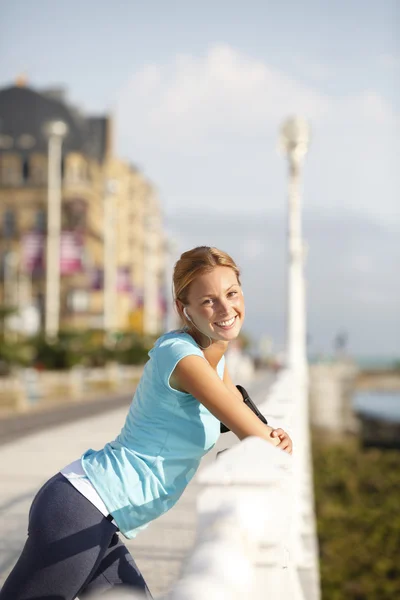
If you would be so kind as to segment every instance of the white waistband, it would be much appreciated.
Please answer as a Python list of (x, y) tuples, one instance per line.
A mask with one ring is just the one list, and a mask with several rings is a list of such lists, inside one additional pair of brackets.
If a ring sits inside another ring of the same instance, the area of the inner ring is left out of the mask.
[[(106, 517), (108, 517), (110, 513), (100, 496), (90, 481), (83, 469), (81, 464), (81, 460), (77, 459), (65, 467), (60, 471), (63, 476), (67, 478), (74, 487), (85, 497)], [(115, 520), (110, 521), (116, 526)]]

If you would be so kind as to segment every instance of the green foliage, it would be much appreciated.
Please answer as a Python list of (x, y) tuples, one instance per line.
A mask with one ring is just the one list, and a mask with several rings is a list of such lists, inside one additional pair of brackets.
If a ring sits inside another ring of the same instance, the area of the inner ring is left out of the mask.
[(0, 305), (0, 376), (8, 376), (14, 366), (33, 366), (39, 369), (50, 370), (67, 370), (78, 364), (88, 367), (103, 367), (109, 362), (117, 362), (127, 365), (144, 364), (148, 359), (148, 352), (155, 342), (155, 337), (144, 337), (132, 332), (116, 332), (108, 336), (104, 330), (61, 330), (56, 340), (52, 341), (47, 340), (43, 333), (28, 338), (6, 331), (6, 320), (16, 312), (17, 308)]
[(25, 345), (19, 343), (15, 336), (7, 336), (5, 325), (7, 318), (18, 312), (16, 308), (4, 305), (0, 305), (0, 376), (8, 376), (13, 365), (27, 366), (29, 364), (31, 357), (30, 349)]
[(118, 363), (126, 365), (143, 364), (148, 361), (148, 353), (152, 346), (155, 340), (151, 338), (142, 338), (135, 334), (124, 334), (116, 343), (114, 349), (114, 358)]
[(33, 362), (34, 366), (44, 369), (53, 370), (69, 369), (75, 365), (79, 364), (89, 367), (102, 367), (108, 362), (114, 361), (124, 364), (144, 364), (148, 358), (148, 352), (154, 340), (148, 340), (134, 334), (125, 334), (121, 333), (108, 338), (102, 330), (76, 331), (69, 331), (65, 330), (60, 332), (58, 339), (53, 342), (48, 342), (42, 334), (30, 340), (34, 355)]
[(33, 356), (33, 365), (39, 369), (54, 370), (65, 370), (70, 368), (80, 362), (79, 356), (71, 349), (68, 339), (59, 338), (53, 342), (49, 342), (42, 334), (33, 338), (29, 342), (32, 348)]
[(354, 437), (340, 443), (328, 442), (315, 434), (313, 444), (314, 476), (323, 600), (393, 600), (400, 597), (400, 483), (399, 452), (395, 450), (367, 449), (363, 450)]

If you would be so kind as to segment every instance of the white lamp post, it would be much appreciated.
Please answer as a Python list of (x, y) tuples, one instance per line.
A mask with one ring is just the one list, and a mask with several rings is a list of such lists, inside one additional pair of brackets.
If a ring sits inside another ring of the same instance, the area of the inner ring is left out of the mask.
[(118, 182), (114, 179), (107, 179), (105, 183), (104, 194), (104, 226), (103, 230), (104, 242), (104, 281), (103, 294), (104, 310), (103, 314), (104, 322), (104, 329), (107, 334), (108, 340), (110, 340), (110, 336), (116, 327), (117, 273), (116, 240), (116, 217), (115, 196), (117, 192)]
[[(313, 500), (309, 497), (310, 491), (306, 482), (306, 474), (310, 469), (310, 442), (308, 408), (308, 382), (306, 344), (306, 321), (304, 263), (304, 245), (302, 237), (300, 192), (301, 170), (302, 163), (307, 151), (310, 137), (310, 128), (306, 121), (298, 117), (291, 117), (284, 122), (280, 131), (280, 144), (288, 158), (289, 168), (288, 207), (288, 274), (287, 297), (287, 359), (297, 397), (293, 418), (296, 422), (296, 436), (294, 440), (295, 448), (293, 470), (294, 475), (292, 494), (296, 504), (293, 514), (291, 529), (293, 556), (294, 563), (309, 569), (310, 561), (310, 554), (304, 541), (315, 535), (313, 528), (314, 517), (312, 512)], [(319, 597), (318, 586), (315, 582), (315, 598)]]
[(154, 208), (152, 198), (148, 198), (147, 213), (144, 218), (144, 230), (145, 234), (144, 243), (144, 269), (143, 304), (143, 331), (145, 335), (154, 335), (158, 333), (159, 327), (158, 321), (159, 307), (159, 282), (157, 276), (159, 265), (159, 256), (157, 250), (158, 237), (156, 217), (153, 212)]
[(57, 337), (59, 328), (60, 298), (60, 249), (62, 186), (61, 170), (62, 150), (62, 141), (68, 133), (68, 125), (62, 121), (50, 121), (45, 124), (44, 132), (48, 140), (48, 194), (47, 227), (46, 270), (45, 326), (45, 333), (48, 340), (53, 340)]
[(304, 246), (302, 237), (300, 185), (302, 163), (307, 151), (310, 137), (310, 129), (308, 123), (300, 117), (290, 117), (283, 124), (280, 131), (280, 145), (288, 157), (289, 169), (288, 204), (288, 264), (287, 311), (287, 355), (289, 366), (297, 370), (304, 370), (306, 363), (306, 318), (304, 272)]
[(165, 327), (167, 332), (172, 330), (178, 327), (178, 317), (174, 302), (173, 293), (170, 282), (172, 282), (174, 266), (177, 259), (178, 243), (176, 238), (171, 237), (166, 239), (165, 246), (166, 258), (165, 281), (165, 289), (167, 304), (167, 311), (165, 321)]

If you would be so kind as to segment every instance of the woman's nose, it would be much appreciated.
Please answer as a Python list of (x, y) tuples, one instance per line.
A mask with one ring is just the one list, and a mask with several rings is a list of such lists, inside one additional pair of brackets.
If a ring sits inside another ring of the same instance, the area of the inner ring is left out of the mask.
[(219, 301), (218, 311), (221, 315), (222, 316), (227, 316), (229, 313), (230, 309), (230, 305), (227, 299), (223, 299)]

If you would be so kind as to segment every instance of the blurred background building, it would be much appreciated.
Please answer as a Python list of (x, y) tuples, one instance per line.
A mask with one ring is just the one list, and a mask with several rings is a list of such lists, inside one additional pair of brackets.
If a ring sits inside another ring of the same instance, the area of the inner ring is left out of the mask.
[[(102, 329), (154, 334), (163, 330), (166, 311), (165, 290), (166, 248), (161, 209), (156, 190), (138, 169), (117, 157), (114, 152), (112, 119), (109, 115), (87, 116), (67, 101), (64, 89), (34, 90), (20, 77), (15, 85), (0, 90), (0, 304), (18, 307), (18, 315), (11, 326), (24, 333), (34, 333), (41, 329), (57, 334), (59, 329)], [(53, 209), (53, 225), (49, 228), (49, 209)], [(57, 215), (57, 193), (60, 201)]]

